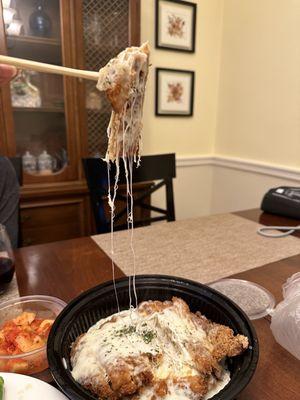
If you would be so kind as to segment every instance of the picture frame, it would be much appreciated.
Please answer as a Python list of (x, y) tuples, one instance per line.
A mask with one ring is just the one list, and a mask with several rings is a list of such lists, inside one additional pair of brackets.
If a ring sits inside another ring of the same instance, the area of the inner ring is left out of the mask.
[(196, 26), (197, 4), (191, 2), (180, 0), (156, 0), (155, 21), (155, 42), (156, 48), (174, 51), (195, 53), (195, 38)]
[(164, 68), (156, 68), (155, 74), (156, 78), (155, 105), (155, 115), (169, 117), (169, 116), (180, 117), (190, 117), (193, 115), (194, 103), (194, 95), (195, 71)]

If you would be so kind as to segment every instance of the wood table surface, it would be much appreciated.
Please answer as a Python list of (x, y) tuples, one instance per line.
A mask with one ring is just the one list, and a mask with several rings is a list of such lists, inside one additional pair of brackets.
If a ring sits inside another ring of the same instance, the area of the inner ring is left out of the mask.
[[(90, 237), (22, 248), (15, 252), (17, 277), (20, 295), (41, 294), (56, 296), (63, 299), (67, 302), (82, 292), (91, 287), (111, 279), (111, 260), (95, 243)], [(260, 347), (260, 357), (258, 366), (252, 381), (238, 397), (238, 400), (295, 400), (300, 399), (300, 361), (285, 350), (275, 342), (270, 329), (270, 318), (267, 317), (253, 322), (258, 335)], [(265, 287), (274, 294), (277, 302), (282, 300), (281, 286), (289, 276), (300, 271), (300, 254), (267, 265), (234, 275), (233, 277), (249, 280), (257, 283)], [(289, 224), (298, 225), (297, 221), (278, 217), (263, 213), (258, 210), (249, 210), (234, 214), (267, 225), (283, 225)], [(121, 277), (125, 274), (116, 266), (116, 278)]]

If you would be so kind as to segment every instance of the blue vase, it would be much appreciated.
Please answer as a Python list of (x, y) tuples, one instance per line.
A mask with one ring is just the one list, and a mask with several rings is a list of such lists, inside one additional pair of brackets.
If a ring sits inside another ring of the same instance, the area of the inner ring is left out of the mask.
[(33, 12), (30, 16), (29, 21), (29, 25), (31, 29), (33, 35), (45, 37), (50, 35), (52, 24), (51, 20), (48, 15), (44, 12), (43, 7), (41, 4), (37, 6), (37, 10)]

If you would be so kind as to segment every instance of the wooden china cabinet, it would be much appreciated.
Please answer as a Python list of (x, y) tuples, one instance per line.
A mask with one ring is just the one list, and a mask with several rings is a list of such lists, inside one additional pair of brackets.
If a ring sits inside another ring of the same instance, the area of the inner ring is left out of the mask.
[[(22, 156), (24, 173), (21, 194), (21, 224), (23, 245), (37, 244), (87, 235), (93, 233), (93, 226), (88, 194), (81, 163), (81, 157), (100, 155), (104, 155), (106, 146), (106, 128), (110, 113), (110, 107), (105, 97), (95, 90), (95, 83), (72, 78), (29, 71), (24, 71), (9, 85), (1, 89), (0, 98), (0, 154), (8, 156)], [(1, 54), (71, 67), (96, 71), (127, 45), (138, 45), (140, 41), (140, 0), (2, 0), (0, 32), (0, 50)]]

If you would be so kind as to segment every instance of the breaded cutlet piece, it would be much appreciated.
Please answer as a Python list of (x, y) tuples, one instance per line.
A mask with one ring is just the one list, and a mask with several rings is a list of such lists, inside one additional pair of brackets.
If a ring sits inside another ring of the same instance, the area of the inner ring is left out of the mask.
[(108, 128), (108, 147), (105, 160), (119, 163), (119, 158), (132, 157), (134, 158), (139, 157), (142, 126), (142, 117), (145, 89), (148, 73), (150, 49), (148, 43), (144, 43), (141, 47), (130, 47), (121, 52), (118, 56), (110, 60), (99, 72), (99, 79), (96, 87), (101, 91), (105, 91), (108, 99), (112, 106), (112, 111), (110, 121)]
[(224, 368), (221, 362), (227, 357), (232, 357), (242, 353), (248, 346), (248, 339), (241, 335), (235, 335), (230, 328), (210, 321), (198, 312), (195, 314), (190, 311), (188, 306), (182, 299), (173, 297), (171, 301), (147, 301), (140, 304), (136, 310), (127, 310), (100, 321), (96, 324), (85, 334), (79, 337), (73, 345), (71, 354), (72, 372), (74, 379), (101, 399), (112, 400), (120, 399), (137, 400), (156, 400), (166, 398), (176, 398), (175, 393), (186, 393), (186, 399), (201, 400), (216, 382), (221, 381), (224, 374)]

